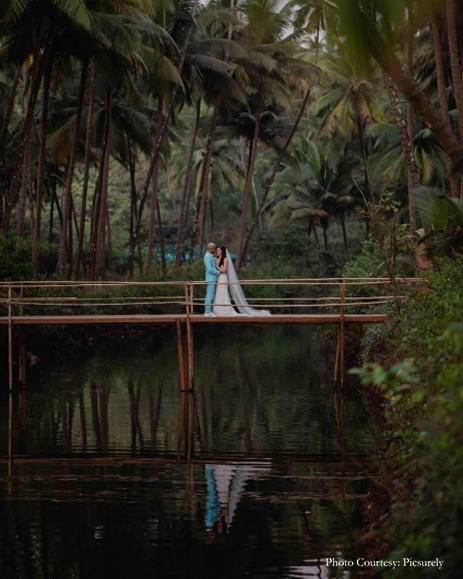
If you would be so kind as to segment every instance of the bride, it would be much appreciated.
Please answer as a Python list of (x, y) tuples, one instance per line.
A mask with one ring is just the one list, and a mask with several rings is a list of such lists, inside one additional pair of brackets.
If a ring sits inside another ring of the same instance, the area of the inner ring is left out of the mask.
[[(258, 310), (250, 307), (242, 289), (231, 258), (229, 252), (224, 246), (219, 246), (217, 250), (216, 266), (220, 272), (217, 282), (217, 288), (215, 294), (213, 305), (213, 313), (219, 317), (256, 316), (262, 317), (272, 315), (268, 310)], [(231, 303), (232, 298), (239, 312), (234, 309)]]

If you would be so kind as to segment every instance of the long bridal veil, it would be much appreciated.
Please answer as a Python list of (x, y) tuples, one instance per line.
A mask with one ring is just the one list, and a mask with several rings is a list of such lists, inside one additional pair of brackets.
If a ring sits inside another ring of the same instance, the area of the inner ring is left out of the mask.
[(227, 274), (228, 278), (230, 294), (240, 314), (251, 316), (258, 316), (263, 317), (271, 315), (271, 312), (267, 310), (259, 310), (251, 307), (246, 298), (240, 283), (230, 255), (228, 249), (226, 255), (228, 262)]

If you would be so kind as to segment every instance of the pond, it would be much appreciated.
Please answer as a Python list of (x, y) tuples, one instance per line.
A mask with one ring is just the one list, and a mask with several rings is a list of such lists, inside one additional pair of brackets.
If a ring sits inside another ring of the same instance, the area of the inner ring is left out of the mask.
[(333, 386), (335, 329), (327, 327), (231, 327), (209, 325), (195, 330), (195, 392), (180, 394), (176, 340), (169, 331), (149, 330), (134, 340), (120, 336), (97, 342), (89, 351), (69, 354), (52, 363), (40, 364), (30, 370), (26, 387), (14, 389), (12, 438), (13, 464), (8, 461), (8, 397), (3, 394), (0, 422), (0, 576), (24, 578), (125, 577), (145, 578), (320, 577), (334, 576), (324, 565), (324, 557), (354, 557), (367, 492), (375, 475), (371, 460), (379, 452), (373, 417), (356, 384), (348, 384), (342, 396)]

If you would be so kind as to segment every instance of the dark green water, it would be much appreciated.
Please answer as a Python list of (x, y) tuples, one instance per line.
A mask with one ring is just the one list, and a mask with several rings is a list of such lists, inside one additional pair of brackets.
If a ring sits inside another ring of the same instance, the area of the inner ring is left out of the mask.
[(0, 578), (62, 578), (125, 577), (129, 578), (332, 577), (322, 561), (326, 557), (355, 557), (357, 536), (362, 524), (362, 510), (373, 474), (368, 459), (377, 453), (373, 420), (365, 401), (354, 386), (346, 387), (344, 399), (333, 391), (333, 330), (311, 327), (253, 327), (242, 328), (210, 327), (195, 332), (195, 393), (180, 395), (176, 341), (170, 334), (100, 342), (89, 352), (30, 370), (26, 389), (15, 391), (12, 438), (14, 465), (8, 463), (8, 399), (2, 399), (0, 422)]

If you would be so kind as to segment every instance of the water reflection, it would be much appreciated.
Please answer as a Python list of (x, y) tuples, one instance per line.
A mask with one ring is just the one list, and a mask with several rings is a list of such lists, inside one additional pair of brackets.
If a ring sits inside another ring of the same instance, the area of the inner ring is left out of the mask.
[[(346, 388), (344, 396), (332, 389), (333, 353), (331, 338), (325, 331), (241, 328), (235, 332), (203, 333), (195, 336), (195, 392), (180, 394), (175, 341), (168, 338), (161, 348), (136, 342), (76, 361), (71, 360), (30, 376), (26, 387), (15, 393), (12, 428), (8, 429), (7, 415), (0, 417), (0, 444), (4, 459), (0, 461), (0, 515), (4, 524), (0, 532), (0, 571), (9, 577), (95, 577), (108, 575), (146, 577), (273, 577), (328, 576), (322, 558), (355, 551), (355, 531), (361, 524), (361, 508), (372, 476), (368, 458), (375, 450), (373, 423), (365, 403), (355, 390)], [(11, 436), (13, 463), (8, 460), (8, 432)]]

